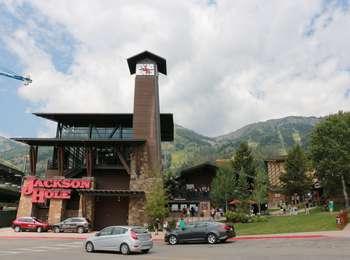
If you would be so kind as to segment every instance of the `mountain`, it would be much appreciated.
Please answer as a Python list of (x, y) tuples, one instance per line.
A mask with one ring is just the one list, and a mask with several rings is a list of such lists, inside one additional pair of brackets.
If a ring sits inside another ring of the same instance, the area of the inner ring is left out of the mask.
[[(320, 121), (320, 118), (312, 117), (299, 117), (292, 116), (288, 117), (250, 124), (230, 133), (213, 138), (201, 135), (191, 130), (179, 125), (175, 125), (174, 143), (163, 143), (162, 148), (166, 168), (171, 169), (179, 169), (200, 163), (206, 161), (214, 160), (220, 158), (231, 158), (235, 150), (241, 142), (247, 142), (253, 150), (255, 156), (259, 159), (286, 154), (289, 149), (298, 144), (305, 148), (307, 147), (309, 140), (309, 135), (314, 126)], [(2, 137), (0, 137), (0, 159), (6, 160), (20, 168), (23, 169), (26, 164), (27, 146)], [(43, 172), (46, 166), (46, 162), (50, 157), (51, 149), (44, 147), (39, 149), (38, 162), (38, 171)]]
[(274, 119), (262, 122), (254, 123), (246, 126), (233, 132), (214, 138), (217, 144), (218, 154), (223, 157), (226, 157), (231, 155), (241, 142), (247, 142), (252, 147), (256, 154), (266, 158), (266, 157), (270, 157), (287, 154), (288, 150), (297, 144), (298, 144), (305, 148), (308, 146), (309, 136), (313, 128), (321, 119), (314, 117), (301, 117), (292, 116), (279, 119)]
[[(0, 136), (0, 163), (9, 164), (7, 165), (15, 167), (18, 169), (24, 171), (29, 168), (28, 150), (29, 150), (27, 145)], [(38, 151), (38, 159), (37, 168), (38, 174), (42, 174), (45, 171), (48, 159), (51, 157), (52, 148), (48, 147), (41, 147)]]
[(256, 157), (260, 159), (281, 155), (285, 155), (294, 145), (299, 144), (305, 148), (308, 146), (309, 136), (313, 128), (321, 119), (314, 117), (301, 117), (292, 116), (284, 118), (268, 120), (268, 121), (253, 123), (227, 134), (212, 138), (200, 135), (193, 131), (177, 125), (175, 127), (175, 141), (171, 144), (162, 145), (166, 160), (166, 166), (174, 169), (178, 169), (199, 163), (205, 161), (221, 158), (232, 158), (235, 150), (241, 142), (248, 142)]

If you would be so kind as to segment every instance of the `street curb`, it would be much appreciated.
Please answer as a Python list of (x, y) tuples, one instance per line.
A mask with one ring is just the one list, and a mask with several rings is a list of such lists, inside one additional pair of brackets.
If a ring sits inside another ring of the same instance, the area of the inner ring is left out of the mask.
[[(332, 238), (332, 237), (324, 235), (282, 235), (280, 236), (245, 236), (228, 239), (228, 241), (252, 240), (263, 240), (282, 239), (319, 239)], [(24, 237), (18, 236), (1, 236), (0, 234), (0, 239), (30, 239), (39, 240), (43, 239), (60, 240), (84, 240), (88, 237), (62, 237), (40, 236), (22, 236)], [(160, 242), (164, 242), (164, 240), (162, 239), (153, 239), (153, 241), (158, 243)]]
[(87, 238), (85, 237), (59, 237), (41, 236), (22, 236), (24, 237), (16, 236), (0, 236), (0, 239), (35, 239), (33, 240), (37, 239), (39, 240), (44, 239), (61, 240), (84, 240)]
[(330, 238), (330, 236), (322, 235), (282, 235), (278, 236), (248, 236), (236, 237), (228, 240), (231, 240), (229, 241), (244, 240), (260, 240), (279, 239), (300, 239), (319, 238)]

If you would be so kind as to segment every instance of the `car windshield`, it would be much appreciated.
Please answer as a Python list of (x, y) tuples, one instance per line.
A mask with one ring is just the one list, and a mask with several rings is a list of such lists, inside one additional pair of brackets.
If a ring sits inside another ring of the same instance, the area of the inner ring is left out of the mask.
[(34, 220), (38, 222), (42, 222), (43, 221), (35, 217), (33, 217)]

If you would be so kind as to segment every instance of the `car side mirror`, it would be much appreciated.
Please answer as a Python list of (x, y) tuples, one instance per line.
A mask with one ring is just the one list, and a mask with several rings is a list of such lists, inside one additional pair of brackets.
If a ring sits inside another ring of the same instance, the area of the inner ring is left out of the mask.
[(100, 232), (98, 232), (94, 235), (96, 236), (100, 236)]

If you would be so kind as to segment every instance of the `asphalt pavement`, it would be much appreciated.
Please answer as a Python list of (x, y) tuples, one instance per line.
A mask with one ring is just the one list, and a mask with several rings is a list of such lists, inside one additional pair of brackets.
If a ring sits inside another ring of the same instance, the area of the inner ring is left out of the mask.
[(296, 259), (300, 260), (304, 259), (311, 260), (315, 259), (319, 260), (332, 259), (350, 259), (350, 238), (334, 238), (300, 239), (246, 240), (241, 240), (213, 245), (203, 244), (187, 244), (170, 246), (161, 242), (157, 242), (152, 250), (147, 254), (135, 254), (128, 256), (124, 256), (118, 253), (100, 252), (90, 253), (86, 253), (83, 248), (83, 241), (79, 240), (27, 239), (0, 239), (0, 260), (14, 260), (18, 259), (23, 260), (39, 260), (43, 259), (58, 260), (68, 260), (97, 259), (101, 260), (118, 259), (152, 259), (156, 260), (161, 259), (167, 260), (182, 259), (186, 260), (239, 259)]

